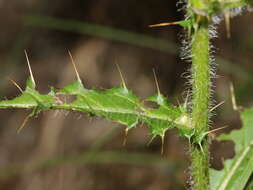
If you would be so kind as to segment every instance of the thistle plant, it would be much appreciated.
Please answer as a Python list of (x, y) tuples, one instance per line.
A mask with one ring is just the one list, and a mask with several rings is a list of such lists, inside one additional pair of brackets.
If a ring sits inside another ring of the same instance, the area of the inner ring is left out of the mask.
[[(36, 84), (29, 61), (27, 53), (25, 53), (30, 74), (24, 90), (19, 87), (13, 80), (13, 83), (21, 90), (21, 95), (13, 99), (0, 101), (0, 109), (15, 108), (28, 109), (32, 110), (18, 130), (19, 131), (24, 127), (29, 117), (37, 116), (40, 112), (50, 110), (63, 110), (76, 111), (85, 113), (90, 117), (98, 116), (114, 122), (120, 123), (126, 126), (126, 132), (141, 123), (145, 123), (153, 137), (160, 136), (163, 141), (166, 131), (173, 128), (177, 129), (180, 135), (189, 141), (189, 150), (191, 158), (191, 165), (190, 169), (191, 177), (191, 188), (197, 190), (241, 190), (250, 186), (246, 187), (246, 184), (253, 184), (249, 180), (253, 170), (253, 163), (252, 159), (253, 153), (253, 118), (253, 108), (239, 110), (243, 124), (241, 129), (225, 135), (221, 135), (218, 139), (223, 140), (233, 140), (235, 144), (235, 150), (236, 154), (234, 158), (224, 162), (224, 170), (218, 171), (209, 168), (209, 148), (210, 140), (208, 135), (211, 131), (210, 126), (211, 113), (216, 106), (212, 105), (212, 79), (215, 75), (213, 59), (211, 53), (212, 26), (217, 18), (225, 16), (228, 30), (230, 15), (234, 14), (235, 9), (240, 9), (253, 3), (251, 0), (188, 0), (185, 4), (186, 19), (182, 21), (150, 25), (153, 27), (178, 24), (185, 29), (187, 45), (190, 49), (187, 56), (191, 58), (191, 89), (190, 104), (187, 99), (183, 104), (176, 106), (172, 105), (166, 96), (161, 93), (156, 78), (157, 89), (157, 93), (142, 100), (128, 88), (119, 68), (122, 83), (116, 87), (102, 91), (95, 89), (87, 89), (82, 82), (78, 73), (71, 54), (70, 55), (76, 75), (76, 80), (70, 84), (60, 89), (51, 88), (51, 91), (47, 94), (42, 94), (36, 90)], [(76, 96), (72, 102), (64, 102), (60, 100), (59, 95), (65, 96), (70, 95)], [(148, 101), (157, 104), (158, 108), (151, 108), (144, 103)]]

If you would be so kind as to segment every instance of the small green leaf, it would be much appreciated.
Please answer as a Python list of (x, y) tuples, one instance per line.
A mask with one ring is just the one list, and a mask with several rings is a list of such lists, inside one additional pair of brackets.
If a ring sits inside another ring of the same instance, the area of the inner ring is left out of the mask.
[(11, 100), (6, 100), (0, 101), (0, 107), (1, 109), (8, 108), (32, 108), (37, 106), (37, 104), (36, 100), (33, 99), (29, 94), (24, 92), (23, 94)]
[(36, 87), (34, 82), (31, 77), (29, 77), (26, 82), (26, 90), (27, 88), (34, 89), (36, 88), (34, 87)]
[(168, 99), (166, 98), (161, 94), (157, 94), (155, 95), (147, 98), (146, 100), (154, 102), (158, 104), (160, 106), (156, 109), (153, 109), (147, 108), (144, 110), (146, 114), (144, 115), (148, 116), (144, 118), (144, 122), (149, 126), (150, 130), (153, 135), (159, 135), (164, 136), (164, 134), (168, 129), (173, 128), (180, 125), (181, 124), (176, 122), (180, 122), (179, 118), (183, 115), (182, 111), (179, 107), (175, 107), (171, 105), (168, 103)]
[(82, 93), (83, 90), (85, 90), (83, 86), (79, 81), (76, 81), (66, 86), (58, 92), (62, 94), (67, 94), (76, 95), (80, 93)]
[(192, 27), (193, 23), (191, 19), (186, 19), (188, 20), (178, 21), (177, 24), (185, 28)]
[(33, 112), (37, 114), (42, 111), (50, 109), (56, 102), (54, 97), (55, 95), (53, 91), (50, 91), (50, 93), (45, 95), (41, 94), (35, 90), (35, 85), (31, 79), (32, 78), (29, 78), (26, 83), (26, 90), (19, 96), (11, 100), (6, 100), (0, 101), (0, 108), (28, 108), (36, 110), (36, 111)]

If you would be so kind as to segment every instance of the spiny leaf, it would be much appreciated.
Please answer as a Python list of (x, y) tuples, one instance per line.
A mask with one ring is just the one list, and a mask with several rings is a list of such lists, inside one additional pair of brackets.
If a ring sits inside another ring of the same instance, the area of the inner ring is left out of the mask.
[(241, 112), (240, 115), (242, 120), (243, 126), (241, 129), (232, 131), (230, 134), (224, 134), (219, 137), (219, 140), (232, 140), (235, 144), (235, 157), (232, 159), (224, 161), (224, 167), (222, 171), (218, 171), (211, 169), (211, 180), (212, 190), (242, 190), (246, 184), (249, 178), (253, 171), (253, 107)]
[(182, 110), (181, 107), (175, 107), (169, 104), (167, 98), (160, 94), (155, 95), (145, 99), (156, 103), (160, 106), (156, 109), (146, 109), (145, 111), (148, 117), (144, 118), (145, 122), (146, 123), (151, 127), (151, 131), (153, 135), (159, 135), (164, 134), (169, 128), (173, 128), (176, 126), (175, 125), (182, 130), (185, 137), (187, 131), (181, 128), (180, 127), (183, 122), (187, 129), (189, 128), (190, 129), (191, 128), (190, 123), (186, 124), (186, 123), (181, 121), (184, 116), (183, 112), (184, 113), (186, 113), (186, 110)]
[(191, 27), (192, 25), (193, 24), (191, 19), (187, 19), (187, 20), (178, 21), (174, 22), (168, 22), (156, 24), (149, 25), (149, 27), (159, 27), (166, 26), (177, 25), (181, 26), (185, 28)]
[[(182, 106), (176, 107), (168, 103), (168, 99), (159, 93), (144, 100), (140, 99), (123, 85), (102, 91), (94, 89), (86, 89), (81, 82), (78, 80), (56, 92), (52, 90), (47, 94), (40, 94), (35, 88), (35, 86), (30, 77), (27, 82), (26, 90), (18, 97), (11, 100), (6, 100), (0, 101), (0, 108), (28, 108), (33, 110), (32, 116), (46, 110), (55, 109), (71, 110), (83, 112), (90, 114), (92, 116), (99, 116), (112, 121), (126, 125), (127, 129), (128, 130), (134, 127), (139, 123), (146, 123), (152, 135), (159, 135), (163, 137), (166, 131), (171, 128), (178, 128), (181, 134), (189, 139), (192, 135), (191, 121), (189, 116), (185, 109), (182, 109)], [(75, 95), (75, 100), (69, 103), (65, 103), (58, 101), (56, 96), (57, 94), (70, 95)], [(150, 108), (142, 103), (146, 101), (150, 101), (155, 102), (158, 106), (158, 108)]]
[(78, 111), (91, 113), (91, 114), (104, 117), (109, 120), (116, 121), (126, 125), (130, 128), (135, 126), (138, 122), (138, 113), (136, 109), (139, 101), (137, 97), (125, 88), (121, 86), (103, 91), (99, 91), (95, 89), (90, 90), (86, 89), (77, 81), (59, 91), (62, 93), (67, 93), (71, 94), (76, 95), (76, 100), (66, 105), (73, 108), (73, 109)]
[(50, 94), (43, 95), (36, 91), (34, 84), (31, 79), (32, 78), (29, 78), (26, 83), (26, 90), (19, 96), (11, 100), (6, 100), (0, 101), (0, 108), (27, 108), (31, 109), (32, 108), (36, 108), (38, 111), (35, 112), (38, 113), (41, 111), (49, 109), (54, 103), (55, 105), (54, 93), (52, 92), (48, 93)]

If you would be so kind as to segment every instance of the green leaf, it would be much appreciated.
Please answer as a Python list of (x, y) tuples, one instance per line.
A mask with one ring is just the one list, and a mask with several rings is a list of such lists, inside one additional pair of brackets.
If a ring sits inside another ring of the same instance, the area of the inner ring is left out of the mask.
[(77, 81), (61, 89), (59, 93), (76, 95), (76, 100), (70, 103), (65, 105), (73, 110), (90, 113), (92, 115), (101, 116), (109, 120), (113, 121), (118, 122), (127, 126), (127, 129), (130, 129), (134, 127), (139, 123), (143, 122), (147, 124), (149, 128), (152, 135), (158, 135), (163, 136), (165, 132), (169, 129), (178, 126), (179, 124), (186, 125), (179, 119), (182, 115), (182, 111), (179, 107), (175, 107), (171, 105), (169, 105), (167, 99), (160, 94), (152, 96), (145, 100), (156, 102), (160, 108), (154, 109), (147, 107), (142, 104), (140, 99), (125, 87), (123, 85), (110, 89), (103, 91), (99, 91), (95, 89), (88, 90), (84, 88), (80, 82)]
[(184, 114), (187, 111), (182, 108), (184, 107), (177, 107), (173, 106), (168, 103), (168, 99), (166, 98), (161, 94), (157, 94), (155, 95), (147, 98), (146, 100), (154, 102), (158, 104), (160, 106), (156, 109), (146, 109), (144, 110), (147, 116), (148, 117), (144, 117), (144, 122), (147, 123), (150, 128), (151, 133), (154, 135), (161, 135), (163, 136), (166, 131), (171, 128), (177, 127), (180, 131), (183, 136), (185, 136), (189, 135), (188, 129), (191, 129), (190, 119), (187, 115), (188, 120), (184, 120)]
[[(66, 86), (57, 92), (53, 89), (47, 94), (41, 94), (37, 91), (36, 91), (34, 82), (30, 79), (28, 79), (26, 89), (20, 96), (13, 99), (0, 101), (0, 108), (29, 108), (33, 110), (31, 116), (35, 115), (43, 111), (53, 109), (58, 109), (78, 111), (87, 113), (91, 116), (99, 116), (112, 121), (126, 125), (127, 129), (128, 130), (140, 123), (147, 123), (150, 133), (150, 134), (163, 136), (168, 129), (174, 128), (178, 128), (181, 134), (189, 138), (193, 135), (191, 129), (191, 120), (189, 115), (184, 108), (180, 106), (176, 107), (168, 103), (168, 99), (159, 93), (144, 100), (140, 99), (123, 85), (117, 86), (117, 87), (101, 91), (94, 89), (86, 89), (80, 81), (76, 81)], [(58, 101), (57, 94), (76, 96), (72, 102), (66, 103)], [(151, 108), (142, 103), (149, 101), (155, 102), (158, 106), (158, 108)]]
[(188, 20), (178, 21), (177, 24), (185, 28), (192, 27), (193, 23), (194, 22), (190, 19), (186, 19)]
[(138, 112), (136, 111), (137, 105), (139, 101), (138, 98), (129, 91), (122, 86), (121, 86), (104, 91), (99, 91), (95, 89), (88, 90), (82, 87), (82, 85), (78, 82), (74, 82), (73, 84), (68, 86), (59, 92), (68, 92), (72, 94), (76, 95), (76, 100), (69, 104), (66, 104), (74, 110), (91, 113), (90, 114), (104, 117), (109, 120), (116, 121), (123, 124), (128, 126), (130, 128), (134, 127), (138, 122)]
[(253, 171), (253, 108), (251, 108), (241, 112), (240, 115), (242, 120), (243, 126), (241, 129), (233, 131), (229, 134), (220, 135), (219, 140), (232, 140), (235, 144), (235, 157), (232, 159), (224, 161), (224, 167), (222, 171), (218, 171), (211, 169), (210, 174), (211, 172), (211, 184), (212, 190), (243, 190), (244, 187)]
[(29, 78), (26, 83), (26, 90), (19, 96), (11, 100), (6, 100), (0, 101), (0, 108), (4, 109), (5, 108), (27, 108), (34, 109), (33, 112), (34, 113), (33, 115), (37, 114), (42, 111), (50, 109), (55, 103), (56, 105), (56, 101), (54, 97), (54, 93), (52, 90), (49, 94), (43, 95), (36, 91), (34, 82), (33, 82), (31, 78)]
[(29, 108), (36, 107), (37, 105), (36, 99), (35, 101), (28, 93), (24, 92), (23, 94), (11, 100), (4, 100), (0, 102), (0, 108), (4, 109), (5, 108)]

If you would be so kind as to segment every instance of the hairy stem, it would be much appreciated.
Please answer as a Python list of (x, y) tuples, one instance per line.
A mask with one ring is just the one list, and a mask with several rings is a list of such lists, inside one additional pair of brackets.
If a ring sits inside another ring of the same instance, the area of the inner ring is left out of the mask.
[(193, 53), (192, 62), (192, 76), (193, 82), (192, 86), (193, 94), (192, 120), (193, 126), (197, 130), (193, 140), (194, 142), (191, 150), (192, 164), (192, 176), (195, 190), (209, 190), (209, 150), (208, 137), (202, 138), (204, 134), (208, 131), (209, 107), (210, 91), (210, 73), (209, 50), (209, 41), (208, 22), (204, 17), (197, 27), (194, 32), (192, 36), (192, 55)]

